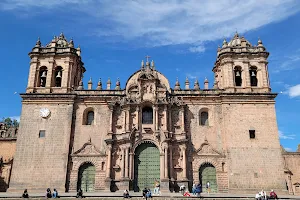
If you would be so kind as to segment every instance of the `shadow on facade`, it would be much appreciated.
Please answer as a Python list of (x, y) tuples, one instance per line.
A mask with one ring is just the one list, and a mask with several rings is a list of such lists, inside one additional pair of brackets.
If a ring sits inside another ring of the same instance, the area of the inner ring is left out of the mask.
[[(186, 109), (187, 116), (185, 118), (186, 129), (186, 133), (188, 141), (187, 148), (187, 175), (189, 180), (188, 184), (187, 188), (188, 186), (189, 191), (192, 191), (193, 179), (194, 181), (193, 172), (193, 165), (192, 167), (193, 157), (194, 157), (193, 154), (195, 151), (194, 145), (193, 145), (191, 137), (191, 120), (195, 118), (193, 113), (192, 113), (188, 107)], [(179, 192), (179, 187), (178, 190)]]
[(8, 188), (8, 184), (4, 181), (4, 178), (0, 177), (0, 192), (6, 192)]

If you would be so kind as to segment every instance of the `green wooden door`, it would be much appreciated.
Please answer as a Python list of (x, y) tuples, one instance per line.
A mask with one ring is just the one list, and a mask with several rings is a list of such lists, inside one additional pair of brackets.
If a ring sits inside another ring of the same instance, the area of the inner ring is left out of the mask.
[(83, 165), (82, 165), (79, 170), (78, 183), (77, 187), (82, 189), (83, 192), (90, 192), (94, 191), (95, 177), (95, 169), (94, 165), (90, 164), (91, 163), (87, 163)]
[(158, 148), (153, 144), (149, 143), (145, 143), (138, 146), (135, 152), (134, 167), (134, 190), (137, 191), (142, 191), (145, 187), (153, 190), (155, 180), (160, 180), (160, 154)]
[(207, 192), (206, 185), (208, 181), (210, 184), (210, 192), (213, 193), (217, 192), (217, 188), (216, 171), (215, 167), (208, 163), (206, 163), (200, 167), (199, 174), (200, 182), (202, 186), (202, 190), (203, 192)]

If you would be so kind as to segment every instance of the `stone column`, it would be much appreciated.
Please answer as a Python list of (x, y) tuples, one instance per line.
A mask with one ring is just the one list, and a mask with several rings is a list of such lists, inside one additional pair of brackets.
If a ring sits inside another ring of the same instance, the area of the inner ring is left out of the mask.
[(164, 179), (164, 171), (165, 167), (164, 164), (164, 155), (162, 152), (160, 155), (160, 179)]
[(167, 157), (167, 151), (168, 147), (165, 147), (160, 155), (160, 178), (161, 180), (160, 189), (162, 193), (167, 192), (169, 192), (169, 183), (168, 174)]
[(129, 147), (126, 147), (125, 150), (125, 178), (128, 178), (129, 177), (128, 170), (129, 155)]
[(229, 62), (228, 78), (229, 83), (229, 87), (234, 87), (235, 86), (234, 81), (234, 75), (233, 77), (234, 71), (233, 66), (233, 62)]
[(122, 153), (121, 157), (122, 155), (121, 168), (121, 178), (124, 178), (125, 176), (124, 172), (125, 173), (124, 167), (125, 169), (125, 164), (124, 166), (125, 162), (124, 163), (125, 159), (125, 151), (124, 147), (121, 147), (121, 155)]
[(167, 145), (164, 149), (164, 178), (167, 179), (168, 177), (168, 147)]
[(142, 108), (141, 110), (140, 106), (137, 106), (137, 120), (138, 118), (137, 123), (138, 129), (141, 133), (142, 127), (142, 112), (141, 114)]
[[(111, 181), (111, 167), (112, 169), (111, 162), (111, 156), (112, 146), (113, 145), (109, 144), (107, 146), (107, 152), (106, 150), (107, 155), (106, 170), (105, 179), (104, 184), (105, 182), (105, 191), (110, 191)], [(74, 187), (75, 191), (77, 190)]]
[(110, 179), (111, 162), (111, 151), (112, 147), (110, 143), (107, 147), (107, 158), (106, 173), (106, 179)]
[(158, 115), (159, 111), (158, 106), (156, 106), (155, 119), (156, 117), (155, 130), (156, 131), (158, 131), (159, 118)]
[(165, 133), (168, 129), (167, 127), (168, 123), (167, 114), (168, 116), (167, 109), (167, 105), (165, 105), (164, 108), (164, 129)]
[(158, 130), (156, 128), (157, 124), (156, 126), (157, 123), (157, 120), (156, 115), (157, 109), (155, 105), (153, 107), (153, 117), (154, 131)]
[(187, 175), (186, 164), (186, 148), (185, 146), (181, 146), (180, 149), (182, 153), (182, 171), (183, 169), (182, 173), (182, 177), (183, 179), (187, 179)]
[(173, 155), (173, 149), (172, 144), (169, 148), (169, 164), (170, 178), (173, 179), (173, 157), (172, 159)]
[(113, 131), (113, 106), (112, 106), (108, 109), (110, 110), (110, 114), (109, 127), (109, 133), (111, 133), (112, 135)]
[(126, 132), (129, 132), (130, 130), (130, 108), (129, 106), (126, 110)]
[(243, 80), (242, 81), (242, 87), (248, 87), (252, 86), (250, 85), (250, 81), (249, 66), (249, 62), (245, 62), (242, 64), (244, 64), (242, 76)]
[(257, 86), (258, 88), (263, 87), (263, 83), (264, 85), (263, 80), (264, 82), (263, 77), (264, 79), (261, 69), (258, 68), (256, 72), (257, 84)]
[(123, 123), (122, 132), (125, 133), (126, 131), (126, 122), (127, 118), (126, 109), (121, 110), (123, 111)]
[(30, 64), (30, 71), (28, 79), (28, 83), (27, 87), (31, 89), (35, 87), (37, 87), (36, 82), (36, 78), (39, 74), (38, 65), (38, 59), (35, 57), (31, 59)]
[(185, 129), (184, 118), (184, 106), (182, 105), (180, 110), (181, 112), (181, 132), (184, 133), (185, 133)]
[(130, 159), (129, 168), (129, 178), (132, 179), (133, 179), (134, 164), (133, 161), (134, 153), (129, 153), (129, 161)]
[(268, 62), (264, 62), (264, 65), (263, 70), (265, 74), (266, 80), (266, 87), (270, 88), (270, 82), (268, 68)]
[[(48, 88), (52, 87), (52, 82), (53, 78), (52, 75), (53, 77), (54, 63), (54, 58), (50, 58), (52, 59), (49, 59), (49, 67), (47, 67), (47, 73), (46, 82), (46, 86), (44, 87)], [(67, 78), (69, 77), (64, 76), (66, 77), (62, 77), (66, 79)], [(69, 65), (67, 65), (66, 68), (68, 68), (67, 66)]]
[(169, 119), (169, 130), (171, 133), (172, 129), (172, 125), (173, 127), (172, 120), (172, 109), (170, 106), (168, 114), (169, 116), (168, 115)]

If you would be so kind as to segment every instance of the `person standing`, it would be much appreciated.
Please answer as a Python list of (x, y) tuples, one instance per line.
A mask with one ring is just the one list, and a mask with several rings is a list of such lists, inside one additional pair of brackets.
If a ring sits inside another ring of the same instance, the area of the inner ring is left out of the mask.
[(210, 192), (210, 188), (211, 186), (209, 180), (206, 184), (206, 188), (208, 195)]
[(155, 180), (154, 187), (154, 194), (159, 194), (160, 186), (160, 184), (158, 180)]

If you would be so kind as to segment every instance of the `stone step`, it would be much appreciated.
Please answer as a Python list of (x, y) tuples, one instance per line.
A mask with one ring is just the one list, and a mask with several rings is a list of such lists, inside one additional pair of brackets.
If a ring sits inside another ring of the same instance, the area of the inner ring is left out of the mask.
[[(155, 197), (151, 198), (148, 198), (148, 200), (183, 200), (192, 199), (211, 200), (252, 200), (255, 198), (239, 198), (233, 197), (235, 198), (231, 198), (225, 197), (227, 198), (221, 197), (210, 197), (212, 198), (204, 197), (205, 198), (201, 197)], [(123, 199), (125, 200), (125, 198), (119, 197), (87, 197), (82, 199), (87, 200), (118, 200)], [(145, 200), (144, 198), (140, 197), (133, 197), (128, 200)], [(61, 197), (60, 200), (67, 200), (74, 199), (74, 197)], [(41, 200), (45, 200), (45, 197), (36, 197), (38, 198), (36, 198), (34, 197), (29, 199)], [(15, 200), (20, 200), (20, 198), (13, 198), (7, 197), (4, 199)], [(2, 199), (1, 197), (0, 199)]]

